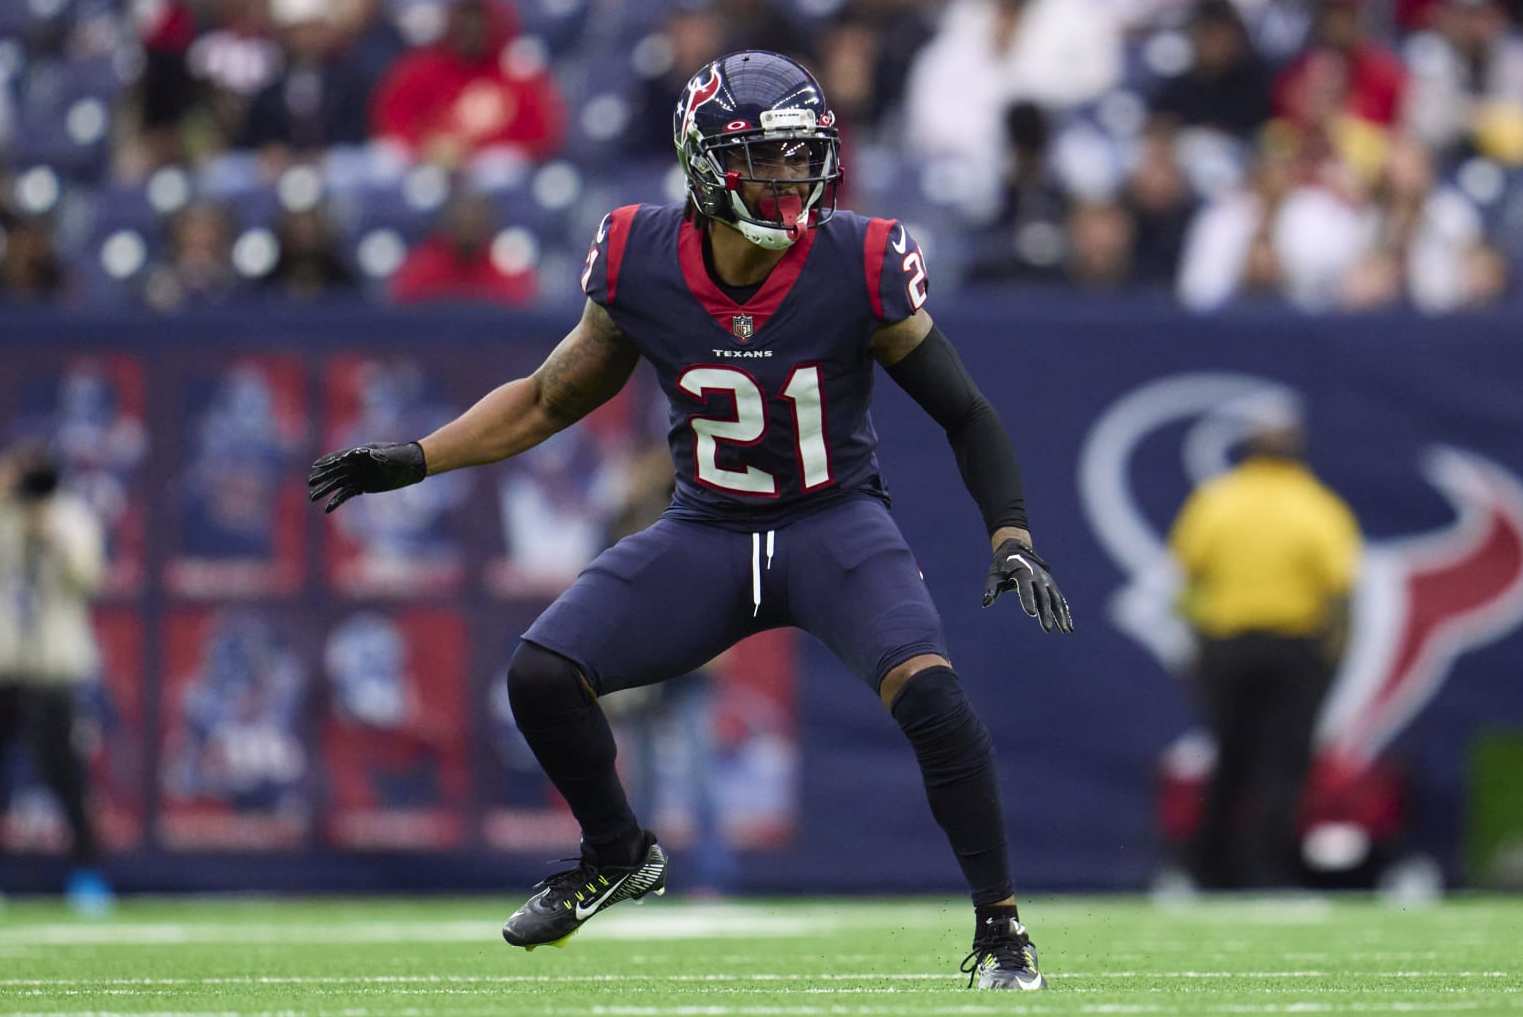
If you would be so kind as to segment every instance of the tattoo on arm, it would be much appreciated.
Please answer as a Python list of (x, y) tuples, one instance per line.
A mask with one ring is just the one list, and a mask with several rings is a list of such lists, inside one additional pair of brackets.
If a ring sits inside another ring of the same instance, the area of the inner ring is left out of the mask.
[(567, 426), (585, 416), (617, 393), (631, 374), (638, 360), (638, 351), (622, 333), (605, 308), (589, 300), (581, 320), (568, 336), (556, 347), (535, 374), (538, 386), (538, 400), (545, 413), (562, 426)]

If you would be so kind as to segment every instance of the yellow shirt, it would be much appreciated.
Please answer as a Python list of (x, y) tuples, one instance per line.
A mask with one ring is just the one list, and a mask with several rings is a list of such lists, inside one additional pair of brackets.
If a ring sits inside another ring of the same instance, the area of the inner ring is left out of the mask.
[(1206, 635), (1221, 638), (1252, 629), (1305, 637), (1325, 628), (1330, 600), (1350, 591), (1361, 546), (1357, 523), (1346, 505), (1299, 462), (1257, 456), (1197, 489), (1183, 506), (1170, 537), (1170, 548), (1188, 579), (1183, 612)]

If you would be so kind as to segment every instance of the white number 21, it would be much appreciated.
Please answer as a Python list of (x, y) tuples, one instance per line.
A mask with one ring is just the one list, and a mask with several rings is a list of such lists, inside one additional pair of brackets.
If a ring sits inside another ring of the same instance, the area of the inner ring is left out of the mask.
[[(769, 497), (779, 494), (775, 476), (751, 465), (741, 470), (722, 468), (716, 459), (720, 441), (753, 446), (762, 440), (766, 428), (765, 397), (758, 383), (742, 370), (723, 366), (691, 367), (678, 378), (678, 387), (701, 400), (712, 390), (731, 393), (736, 409), (733, 419), (695, 416), (690, 422), (695, 434), (695, 457), (699, 482), (726, 491)], [(797, 438), (796, 448), (803, 476), (803, 489), (807, 491), (830, 484), (831, 476), (824, 427), (824, 410), (819, 366), (811, 365), (794, 368), (780, 394), (792, 404)]]

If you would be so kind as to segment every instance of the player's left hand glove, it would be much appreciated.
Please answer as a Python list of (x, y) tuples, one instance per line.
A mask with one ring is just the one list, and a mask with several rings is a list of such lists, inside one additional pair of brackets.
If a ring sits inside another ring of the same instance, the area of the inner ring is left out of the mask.
[(330, 514), (346, 501), (359, 494), (388, 491), (418, 483), (426, 477), (427, 469), (421, 445), (415, 442), (404, 444), (385, 444), (373, 443), (328, 454), (313, 462), (308, 479), (310, 501), (315, 502), (333, 494), (323, 510)]
[(1016, 590), (1023, 608), (1028, 615), (1037, 618), (1045, 631), (1073, 632), (1074, 628), (1069, 606), (1045, 563), (1029, 546), (1013, 538), (1002, 542), (994, 554), (986, 580), (982, 604), (987, 608), (1005, 591)]

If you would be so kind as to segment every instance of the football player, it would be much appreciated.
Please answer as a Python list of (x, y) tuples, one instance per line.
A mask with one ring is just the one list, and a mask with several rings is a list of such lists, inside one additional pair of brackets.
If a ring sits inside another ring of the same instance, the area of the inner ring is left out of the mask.
[(1009, 590), (1046, 631), (1072, 632), (1070, 609), (1031, 541), (1015, 454), (999, 419), (928, 312), (925, 257), (904, 224), (835, 210), (841, 168), (835, 121), (818, 81), (800, 64), (779, 54), (746, 50), (715, 60), (691, 79), (674, 112), (674, 140), (689, 192), (681, 206), (622, 206), (602, 220), (580, 276), (587, 298), (581, 320), (532, 375), (503, 385), (435, 433), (408, 444), (372, 444), (325, 455), (311, 468), (310, 495), (330, 512), (357, 495), (394, 489), (446, 471), (492, 463), (523, 452), (585, 416), (620, 390), (642, 357), (651, 362), (671, 405), (669, 441), (678, 479), (672, 503), (660, 521), (605, 550), (526, 632), (508, 667), (510, 703), (520, 729), (582, 827), (580, 865), (551, 877), (503, 926), (508, 943), (528, 948), (562, 940), (611, 905), (665, 890), (668, 858), (632, 813), (615, 771), (615, 743), (597, 697), (688, 673), (752, 633), (790, 624), (813, 633), (878, 694), (913, 746), (931, 805), (970, 887), (977, 924), (963, 969), (981, 989), (1040, 989), (1045, 983), (1014, 899), (990, 737), (968, 703), (948, 656), (941, 622), (908, 546), (889, 512), (869, 409), (876, 362), (945, 429), (967, 488), (982, 513), (993, 553), (982, 596), (985, 607)]

